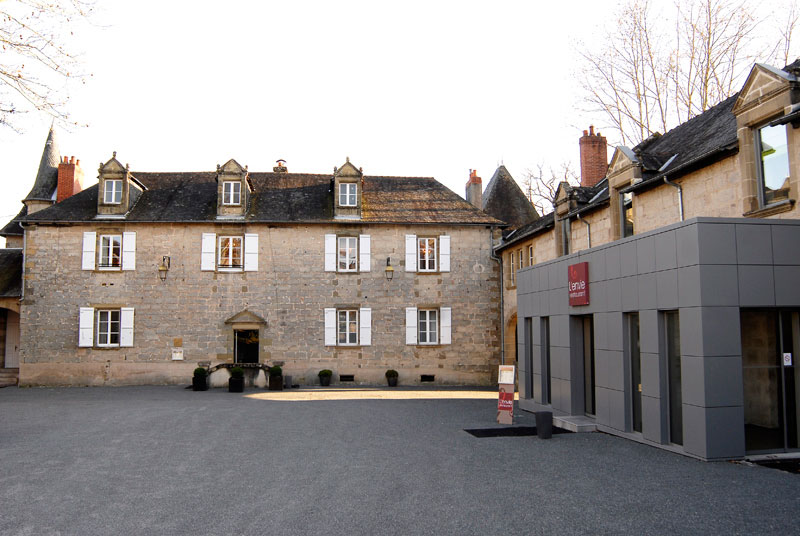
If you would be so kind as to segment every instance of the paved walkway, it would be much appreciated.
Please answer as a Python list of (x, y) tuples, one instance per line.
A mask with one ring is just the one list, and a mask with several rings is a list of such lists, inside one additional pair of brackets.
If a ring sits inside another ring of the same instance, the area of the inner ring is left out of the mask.
[[(128, 388), (0, 389), (0, 534), (60, 534), (93, 535), (126, 534), (423, 534), (800, 534), (800, 476), (738, 463), (705, 463), (604, 434), (560, 434), (547, 441), (532, 437), (475, 438), (462, 430), (495, 426), (495, 397), (464, 398), (466, 390), (449, 390), (449, 398), (313, 400), (289, 400), (297, 394), (288, 391), (281, 400), (261, 390), (235, 395), (221, 389), (197, 393), (177, 387), (136, 387)], [(532, 424), (531, 414), (523, 414), (520, 423)]]

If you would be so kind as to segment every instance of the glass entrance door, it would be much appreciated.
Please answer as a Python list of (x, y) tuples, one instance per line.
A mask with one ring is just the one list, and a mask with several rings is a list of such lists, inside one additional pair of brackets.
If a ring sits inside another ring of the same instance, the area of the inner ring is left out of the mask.
[(797, 407), (800, 400), (800, 369), (795, 362), (800, 351), (800, 316), (797, 312), (772, 310), (768, 311), (741, 311), (744, 406), (746, 452), (778, 452), (799, 448), (798, 436), (800, 412)]
[(259, 363), (259, 344), (258, 329), (251, 330), (234, 330), (235, 340), (235, 363)]

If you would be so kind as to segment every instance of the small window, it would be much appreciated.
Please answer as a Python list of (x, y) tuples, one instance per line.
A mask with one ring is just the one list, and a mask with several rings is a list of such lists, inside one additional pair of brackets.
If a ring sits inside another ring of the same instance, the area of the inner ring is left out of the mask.
[(219, 268), (238, 269), (243, 269), (242, 254), (242, 237), (226, 236), (221, 236), (219, 239), (219, 249), (218, 264)]
[(534, 250), (533, 245), (528, 246), (529, 266), (533, 266), (534, 264)]
[(340, 183), (339, 188), (339, 206), (350, 206), (354, 207), (357, 206), (357, 183)]
[(569, 218), (568, 217), (561, 220), (562, 232), (562, 247), (563, 255), (569, 255), (571, 246), (571, 227)]
[(438, 309), (420, 309), (418, 312), (418, 338), (419, 344), (436, 344), (439, 342), (438, 331)]
[(518, 253), (518, 269), (520, 269), (521, 270), (524, 266), (524, 261), (523, 250), (519, 248)]
[(789, 169), (788, 148), (786, 128), (783, 124), (776, 126), (765, 126), (756, 131), (756, 149), (759, 156), (759, 186), (762, 206), (767, 206), (785, 200), (789, 198)]
[(97, 346), (102, 347), (115, 347), (120, 345), (120, 310), (98, 310), (97, 315)]
[(623, 238), (633, 236), (634, 234), (633, 205), (633, 193), (631, 192), (620, 194), (621, 212), (621, 233)]
[(241, 182), (237, 181), (223, 181), (223, 205), (241, 205)]
[(337, 313), (337, 345), (358, 345), (358, 310), (339, 310)]
[(99, 269), (121, 269), (122, 239), (121, 235), (100, 235), (100, 250)]
[(512, 253), (510, 253), (510, 264), (509, 262), (510, 270), (510, 280), (512, 287), (515, 283), (515, 271), (516, 273), (515, 264), (515, 255), (512, 251)]
[(345, 272), (357, 271), (357, 247), (358, 239), (355, 237), (338, 237), (338, 271)]
[(104, 180), (104, 204), (120, 204), (122, 195), (122, 180)]
[(437, 269), (437, 238), (418, 238), (418, 271), (423, 272), (435, 272)]

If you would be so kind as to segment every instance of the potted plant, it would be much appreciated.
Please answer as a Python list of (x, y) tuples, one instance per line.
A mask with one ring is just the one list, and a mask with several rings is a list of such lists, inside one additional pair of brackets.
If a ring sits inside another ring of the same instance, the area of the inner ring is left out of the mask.
[(240, 367), (234, 367), (230, 369), (229, 388), (229, 392), (237, 393), (241, 393), (244, 389), (244, 369)]
[(282, 367), (276, 365), (269, 368), (269, 373), (268, 390), (283, 390), (283, 384)]
[(197, 367), (194, 371), (192, 381), (192, 387), (193, 391), (203, 391), (208, 390), (208, 372), (206, 368), (202, 367)]
[(329, 386), (331, 381), (332, 371), (328, 369), (322, 369), (318, 374), (321, 386)]
[(388, 384), (388, 386), (393, 387), (397, 387), (398, 377), (399, 375), (397, 371), (392, 369), (388, 369), (385, 374)]

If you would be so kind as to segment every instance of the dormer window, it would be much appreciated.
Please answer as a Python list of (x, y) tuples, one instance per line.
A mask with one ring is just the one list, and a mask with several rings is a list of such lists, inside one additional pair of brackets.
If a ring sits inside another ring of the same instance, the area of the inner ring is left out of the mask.
[(339, 206), (357, 207), (357, 183), (339, 183)]
[(759, 157), (759, 164), (758, 168), (761, 203), (764, 207), (789, 198), (789, 166), (788, 147), (786, 129), (784, 125), (762, 127), (756, 131), (756, 150)]
[(122, 199), (122, 180), (116, 179), (112, 180), (104, 180), (104, 204), (120, 204)]
[(241, 205), (241, 181), (223, 181), (223, 205)]

